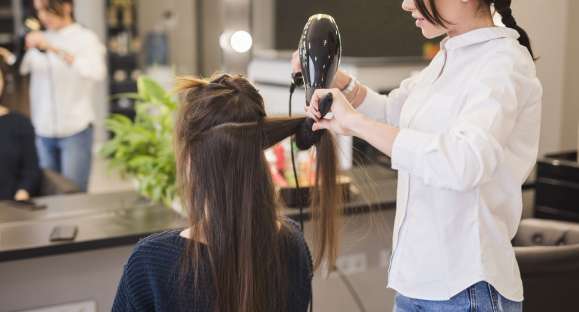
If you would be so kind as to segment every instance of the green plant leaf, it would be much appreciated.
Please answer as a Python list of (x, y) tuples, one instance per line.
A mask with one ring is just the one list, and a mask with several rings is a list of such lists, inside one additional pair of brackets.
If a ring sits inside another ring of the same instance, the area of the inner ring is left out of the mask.
[(123, 115), (112, 115), (105, 121), (106, 128), (113, 133), (113, 138), (106, 142), (99, 153), (109, 159), (109, 168), (113, 168), (122, 174), (137, 181), (139, 193), (153, 201), (170, 205), (176, 195), (176, 179), (175, 158), (172, 146), (172, 139), (175, 113), (177, 106), (170, 93), (166, 91), (155, 81), (147, 77), (141, 77), (138, 81), (138, 94), (123, 94), (118, 96), (133, 98), (138, 101), (135, 106), (136, 114), (134, 121)]

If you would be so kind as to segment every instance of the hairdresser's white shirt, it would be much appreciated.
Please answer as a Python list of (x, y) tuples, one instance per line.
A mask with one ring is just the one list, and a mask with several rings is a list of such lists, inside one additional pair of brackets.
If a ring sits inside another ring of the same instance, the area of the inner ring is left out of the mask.
[(522, 198), (521, 187), (535, 164), (538, 151), (541, 109), (542, 87), (536, 76), (534, 62), (526, 49), (517, 42), (518, 32), (501, 26), (477, 30), (442, 41), (441, 50), (429, 66), (416, 76), (405, 81), (387, 97), (370, 92), (359, 110), (369, 116), (402, 128), (393, 146), (392, 165), (398, 172), (397, 207), (393, 237), (393, 248), (389, 273), (389, 287), (408, 297), (430, 300), (447, 300), (476, 282), (487, 281), (508, 299), (520, 302), (523, 298), (523, 287), (511, 240), (516, 233), (522, 212)]
[(75, 23), (58, 31), (48, 31), (44, 32), (47, 41), (52, 45), (73, 55), (75, 62), (71, 65), (67, 64), (61, 57), (52, 53), (42, 53), (35, 49), (30, 49), (25, 55), (20, 70), (22, 74), (31, 74), (30, 89), (31, 113), (33, 123), (37, 134), (44, 137), (65, 137), (73, 135), (87, 128), (94, 120), (94, 112), (93, 107), (94, 97), (93, 90), (96, 82), (104, 79), (106, 75), (105, 55), (106, 51), (94, 33), (80, 25)]

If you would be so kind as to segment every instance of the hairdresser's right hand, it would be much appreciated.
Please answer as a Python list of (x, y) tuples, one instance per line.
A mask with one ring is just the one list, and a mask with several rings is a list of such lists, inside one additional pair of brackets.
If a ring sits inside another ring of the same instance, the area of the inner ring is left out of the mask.
[[(336, 134), (348, 136), (354, 136), (354, 126), (356, 122), (362, 114), (357, 111), (356, 110), (339, 89), (334, 88), (332, 89), (319, 89), (315, 90), (306, 114), (315, 120), (312, 129), (313, 131), (317, 131), (321, 129), (327, 129)], [(332, 93), (333, 97), (333, 102), (330, 111), (334, 114), (331, 119), (322, 118), (319, 109), (319, 105), (322, 100), (328, 93)]]

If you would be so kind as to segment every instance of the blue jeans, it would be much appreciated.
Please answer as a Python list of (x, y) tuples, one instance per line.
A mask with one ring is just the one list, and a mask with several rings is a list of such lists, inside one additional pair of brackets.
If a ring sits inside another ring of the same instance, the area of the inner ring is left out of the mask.
[(45, 169), (50, 169), (55, 171), (72, 180), (77, 184), (81, 191), (86, 192), (91, 169), (92, 158), (93, 130), (92, 126), (89, 127), (74, 135), (62, 138), (52, 138), (37, 136), (36, 143), (41, 167)]
[(511, 312), (522, 312), (522, 302), (517, 302), (511, 301), (505, 298), (496, 291), (493, 286), (485, 282), (479, 282), (458, 294), (447, 301), (433, 301), (408, 298), (397, 293), (395, 299), (394, 312), (412, 312), (416, 311), (433, 312)]

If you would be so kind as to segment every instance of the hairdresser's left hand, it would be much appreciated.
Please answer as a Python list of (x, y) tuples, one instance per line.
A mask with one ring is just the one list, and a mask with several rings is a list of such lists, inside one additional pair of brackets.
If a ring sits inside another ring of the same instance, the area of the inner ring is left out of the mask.
[(38, 31), (33, 31), (29, 33), (28, 33), (25, 38), (26, 47), (29, 48), (36, 48), (40, 50), (46, 50), (49, 45), (48, 42), (42, 32)]
[[(314, 93), (309, 107), (306, 107), (306, 114), (317, 122), (312, 127), (313, 132), (321, 129), (327, 129), (337, 134), (350, 136), (354, 135), (353, 123), (362, 115), (355, 110), (349, 101), (345, 97), (339, 89), (333, 88), (335, 89), (317, 89)], [(334, 117), (330, 119), (320, 119), (319, 104), (324, 97), (331, 92), (333, 96), (333, 103), (330, 110)]]

